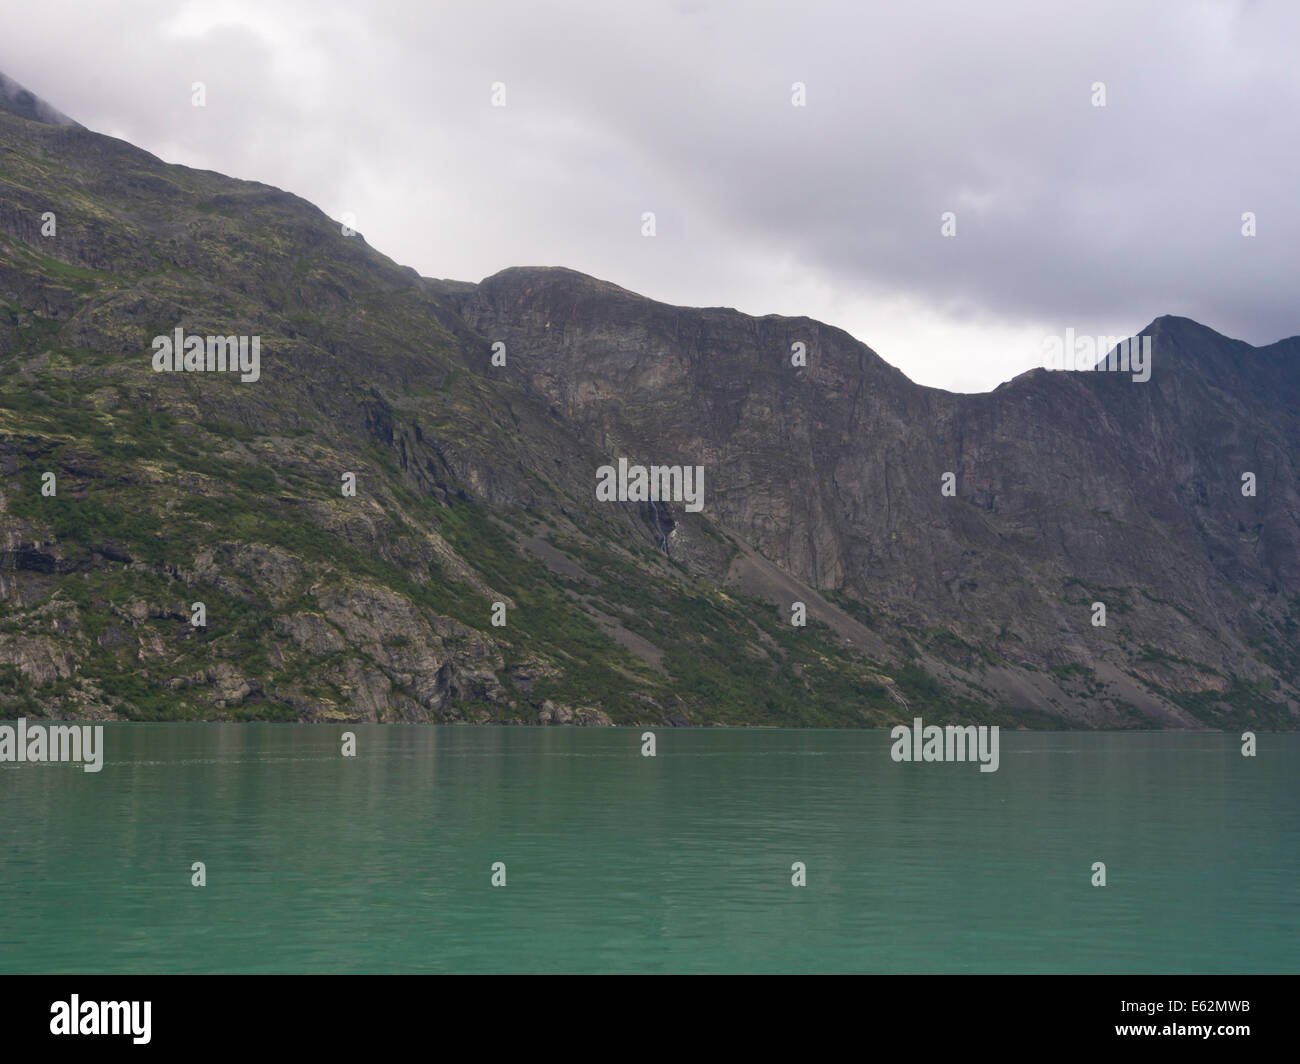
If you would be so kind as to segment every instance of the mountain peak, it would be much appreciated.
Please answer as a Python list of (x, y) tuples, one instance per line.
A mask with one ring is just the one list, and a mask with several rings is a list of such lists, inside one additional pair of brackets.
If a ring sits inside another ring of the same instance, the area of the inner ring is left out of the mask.
[(0, 73), (0, 110), (8, 111), (24, 119), (48, 125), (82, 128), (81, 125), (36, 96), (17, 82)]
[(481, 281), (480, 286), (488, 290), (519, 289), (530, 290), (586, 291), (609, 295), (620, 294), (640, 300), (650, 301), (646, 297), (608, 281), (563, 266), (516, 266), (503, 269)]
[(1165, 314), (1156, 318), (1138, 335), (1154, 335), (1161, 333), (1170, 336), (1193, 337), (1231, 344), (1244, 344), (1244, 341), (1235, 340), (1196, 320), (1182, 316)]

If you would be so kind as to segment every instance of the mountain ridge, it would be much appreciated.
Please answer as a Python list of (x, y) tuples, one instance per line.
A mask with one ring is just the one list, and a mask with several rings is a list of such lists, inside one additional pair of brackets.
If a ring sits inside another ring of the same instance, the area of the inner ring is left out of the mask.
[[(1137, 384), (1125, 374), (1028, 371), (986, 393), (963, 394), (919, 386), (846, 331), (806, 318), (671, 306), (564, 267), (510, 267), (475, 283), (423, 278), (349, 235), (306, 200), (270, 186), (177, 166), (88, 130), (38, 125), (0, 113), (0, 530), (0, 709), (36, 716), (481, 722), (882, 726), (922, 710), (927, 718), (1026, 726), (1295, 727), (1300, 711), (1300, 503), (1296, 495), (1295, 337), (1256, 349), (1174, 316), (1153, 319), (1153, 379)], [(262, 336), (259, 382), (151, 372), (149, 339), (172, 331)], [(593, 492), (597, 468), (622, 457), (649, 465), (701, 465), (707, 473), (702, 514), (669, 500), (599, 504)], [(1256, 380), (1224, 352), (1262, 351)], [(40, 215), (55, 210), (59, 235), (42, 236)], [(338, 493), (343, 472), (357, 474), (357, 496)], [(207, 626), (189, 623), (194, 600), (207, 605)], [(1108, 606), (1106, 627), (1091, 624), (1093, 602)], [(795, 601), (807, 606), (808, 626), (790, 624)], [(1259, 479), (1256, 496), (1240, 494), (1245, 471)], [(58, 495), (41, 495), (44, 472), (57, 476)], [(791, 365), (792, 344), (806, 344), (806, 365)]]

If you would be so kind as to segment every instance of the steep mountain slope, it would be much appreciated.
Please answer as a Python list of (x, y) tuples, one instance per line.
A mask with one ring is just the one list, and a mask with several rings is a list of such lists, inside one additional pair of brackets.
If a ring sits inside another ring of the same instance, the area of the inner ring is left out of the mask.
[[(1153, 376), (1030, 372), (986, 395), (960, 396), (918, 387), (844, 332), (810, 320), (665, 306), (567, 269), (508, 269), (476, 285), (425, 279), (383, 257), (299, 198), (269, 187), (166, 164), (123, 142), (0, 107), (0, 715), (874, 725), (912, 717), (1040, 725), (1293, 727), (1300, 716), (1300, 514), (1295, 465), (1300, 436), (1300, 340), (1255, 349), (1180, 318), (1152, 323)], [(598, 502), (596, 469), (618, 461), (704, 467), (704, 509), (695, 514), (680, 502)], [(185, 334), (260, 336), (260, 374), (153, 371), (153, 340), (181, 328)], [(790, 624), (794, 601), (808, 606), (808, 626)], [(1094, 601), (1107, 604), (1107, 626), (1092, 626)], [(806, 344), (807, 366), (791, 365), (793, 343)], [(1242, 495), (1242, 473), (1256, 474), (1257, 495)]]

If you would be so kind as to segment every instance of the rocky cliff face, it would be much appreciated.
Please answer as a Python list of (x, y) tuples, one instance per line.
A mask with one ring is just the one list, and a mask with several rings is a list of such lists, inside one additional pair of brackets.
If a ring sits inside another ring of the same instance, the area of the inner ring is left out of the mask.
[[(426, 279), (385, 259), (304, 202), (277, 189), (167, 165), (129, 145), (10, 106), (0, 111), (0, 714), (140, 717), (879, 725), (920, 712), (937, 719), (1061, 726), (1293, 727), (1300, 716), (1300, 506), (1295, 465), (1300, 441), (1300, 339), (1255, 349), (1182, 318), (1152, 322), (1150, 381), (1118, 373), (1028, 373), (984, 396), (919, 388), (845, 332), (811, 320), (666, 306), (566, 269), (508, 269), (476, 285)], [(260, 336), (261, 375), (153, 372), (151, 341), (180, 327), (186, 334)], [(696, 513), (679, 501), (597, 501), (597, 469), (623, 457), (633, 464), (703, 467), (704, 507)], [(809, 625), (791, 625), (793, 603), (805, 604)]]

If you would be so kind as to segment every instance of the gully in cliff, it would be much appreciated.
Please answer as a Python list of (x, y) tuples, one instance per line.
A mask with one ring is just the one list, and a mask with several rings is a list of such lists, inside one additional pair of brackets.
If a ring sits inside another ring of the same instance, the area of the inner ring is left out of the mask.
[(596, 498), (600, 501), (668, 501), (682, 503), (688, 512), (700, 512), (703, 502), (703, 466), (629, 466), (627, 458), (619, 458), (617, 469), (610, 465), (601, 466), (597, 471)]

